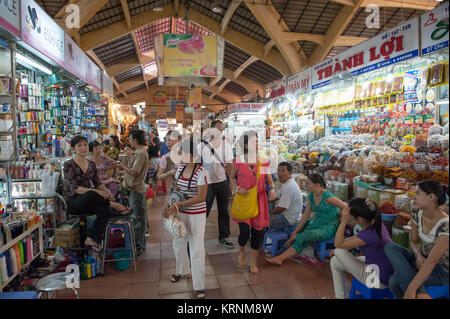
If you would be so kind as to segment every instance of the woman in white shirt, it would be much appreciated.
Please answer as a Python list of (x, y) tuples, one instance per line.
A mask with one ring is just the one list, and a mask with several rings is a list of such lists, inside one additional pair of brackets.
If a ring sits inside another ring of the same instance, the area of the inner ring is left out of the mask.
[[(205, 255), (204, 238), (206, 219), (206, 199), (208, 182), (207, 171), (201, 164), (195, 163), (194, 158), (194, 147), (193, 138), (181, 142), (182, 156), (182, 163), (179, 167), (175, 175), (176, 188), (185, 195), (185, 201), (176, 202), (169, 208), (170, 212), (179, 211), (181, 220), (183, 221), (186, 227), (187, 233), (185, 237), (180, 237), (173, 240), (173, 247), (176, 259), (176, 273), (172, 275), (170, 281), (177, 282), (182, 278), (187, 278), (190, 272), (190, 266), (192, 270), (193, 287), (196, 292), (197, 298), (205, 298)], [(189, 241), (189, 246), (190, 264), (187, 249), (187, 244)]]

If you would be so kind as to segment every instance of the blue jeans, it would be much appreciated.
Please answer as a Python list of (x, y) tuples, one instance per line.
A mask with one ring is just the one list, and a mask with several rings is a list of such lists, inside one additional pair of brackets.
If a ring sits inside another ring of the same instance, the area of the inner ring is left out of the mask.
[(273, 214), (269, 215), (269, 225), (270, 223), (269, 230), (272, 231), (282, 231), (286, 228), (290, 227), (291, 226), (285, 216), (281, 213), (279, 214)]
[[(396, 299), (402, 299), (409, 285), (417, 274), (418, 270), (416, 267), (416, 258), (413, 252), (395, 243), (387, 243), (384, 248), (385, 253), (391, 264), (394, 270), (394, 274), (389, 278), (389, 287)], [(449, 280), (449, 276), (448, 272), (443, 265), (437, 264), (428, 278), (418, 290), (417, 293), (426, 293), (425, 286), (440, 286), (448, 284)]]
[(146, 246), (146, 239), (145, 235), (147, 227), (147, 215), (146, 206), (145, 193), (141, 193), (135, 192), (130, 191), (129, 198), (130, 207), (133, 209), (133, 216), (135, 220), (134, 223), (134, 230), (135, 236), (136, 248), (141, 250), (145, 250)]

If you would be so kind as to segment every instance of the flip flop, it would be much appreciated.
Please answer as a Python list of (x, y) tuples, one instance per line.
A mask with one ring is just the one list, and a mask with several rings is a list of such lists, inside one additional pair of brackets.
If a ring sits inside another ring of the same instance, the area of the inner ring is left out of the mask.
[(316, 266), (321, 266), (319, 267), (325, 266), (326, 263), (322, 261), (318, 260), (314, 258), (300, 255), (298, 255), (294, 257), (293, 258), (300, 261), (305, 264)]

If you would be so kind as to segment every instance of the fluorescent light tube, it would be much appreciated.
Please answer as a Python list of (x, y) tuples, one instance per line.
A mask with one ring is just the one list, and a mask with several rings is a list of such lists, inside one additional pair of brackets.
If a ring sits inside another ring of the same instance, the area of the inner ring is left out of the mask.
[(36, 62), (29, 58), (24, 56), (19, 53), (16, 53), (16, 58), (18, 62), (18, 63), (23, 64), (19, 62), (21, 61), (34, 67), (40, 70), (45, 73), (49, 74), (50, 76), (53, 72), (51, 70), (44, 66)]

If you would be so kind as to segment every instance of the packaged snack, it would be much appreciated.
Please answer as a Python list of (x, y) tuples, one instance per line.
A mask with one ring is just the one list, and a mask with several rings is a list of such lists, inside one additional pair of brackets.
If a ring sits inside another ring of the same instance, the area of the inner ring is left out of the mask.
[(372, 200), (378, 204), (376, 205), (380, 205), (380, 192), (377, 190), (373, 189), (369, 189), (368, 188), (367, 193), (368, 198)]
[(403, 193), (405, 194), (399, 194), (395, 195), (395, 205), (400, 211), (405, 212), (407, 213), (411, 211), (411, 204), (410, 206), (411, 199), (409, 194), (407, 193)]
[[(437, 147), (438, 147), (442, 148), (442, 144), (443, 136), (439, 134), (435, 134), (430, 136), (427, 141), (427, 147), (429, 151), (434, 148)], [(430, 129), (429, 132), (431, 129), (430, 127)]]
[(435, 124), (429, 128), (428, 132), (428, 136), (439, 135), (441, 135), (443, 131), (443, 129), (439, 124)]
[(433, 66), (431, 71), (430, 84), (431, 85), (435, 85), (440, 83), (443, 82), (444, 69), (444, 65), (442, 64), (438, 64), (434, 66)]
[(401, 92), (403, 89), (404, 76), (398, 76), (393, 79), (392, 88), (392, 92)]

